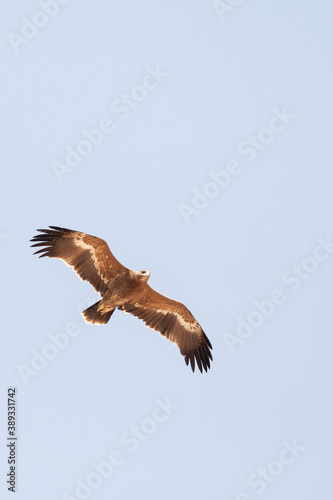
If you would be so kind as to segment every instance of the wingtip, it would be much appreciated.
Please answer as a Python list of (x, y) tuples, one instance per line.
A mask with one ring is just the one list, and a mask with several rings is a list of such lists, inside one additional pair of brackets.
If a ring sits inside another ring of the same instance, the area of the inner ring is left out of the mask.
[(197, 366), (201, 374), (203, 370), (207, 373), (211, 366), (210, 360), (213, 360), (210, 350), (206, 344), (201, 344), (198, 349), (188, 352), (184, 353), (184, 359), (187, 366), (190, 364), (193, 373), (195, 369)]
[(66, 228), (58, 226), (49, 226), (49, 228), (58, 232), (69, 232), (73, 231), (73, 230)]

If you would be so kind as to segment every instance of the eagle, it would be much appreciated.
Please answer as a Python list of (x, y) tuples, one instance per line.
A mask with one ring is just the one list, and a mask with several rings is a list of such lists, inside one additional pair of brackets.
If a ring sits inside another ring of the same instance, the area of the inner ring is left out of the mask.
[(36, 229), (39, 233), (31, 239), (32, 247), (43, 247), (33, 253), (43, 257), (47, 256), (60, 259), (73, 268), (80, 278), (89, 282), (102, 297), (99, 301), (84, 310), (82, 314), (86, 322), (94, 324), (106, 324), (116, 309), (129, 313), (144, 321), (145, 325), (158, 332), (177, 345), (185, 360), (186, 365), (190, 364), (194, 373), (196, 364), (200, 371), (209, 369), (212, 358), (212, 346), (208, 338), (199, 324), (188, 309), (181, 303), (168, 298), (158, 293), (147, 284), (150, 274), (147, 270), (134, 271), (125, 267), (116, 259), (103, 239), (78, 231), (50, 225), (48, 229)]

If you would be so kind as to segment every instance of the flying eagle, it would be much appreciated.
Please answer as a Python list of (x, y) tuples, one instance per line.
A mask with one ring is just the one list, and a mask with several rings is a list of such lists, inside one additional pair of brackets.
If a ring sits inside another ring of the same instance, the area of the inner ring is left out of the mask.
[(89, 323), (106, 324), (116, 308), (139, 318), (149, 327), (157, 331), (179, 347), (187, 365), (191, 362), (191, 368), (194, 373), (196, 362), (200, 371), (209, 369), (210, 365), (212, 345), (199, 324), (185, 306), (158, 293), (147, 284), (150, 274), (148, 270), (133, 271), (126, 268), (114, 257), (105, 241), (99, 238), (77, 231), (50, 225), (50, 229), (37, 229), (40, 233), (30, 240), (34, 243), (31, 247), (44, 247), (34, 253), (41, 257), (48, 256), (62, 259), (67, 265), (72, 266), (81, 279), (90, 282), (103, 298), (82, 312), (85, 321)]

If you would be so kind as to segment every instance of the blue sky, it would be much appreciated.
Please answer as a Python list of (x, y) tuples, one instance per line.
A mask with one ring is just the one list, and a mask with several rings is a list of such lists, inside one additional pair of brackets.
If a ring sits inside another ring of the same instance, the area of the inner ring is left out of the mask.
[[(332, 275), (333, 269), (332, 184), (332, 4), (328, 1), (233, 1), (103, 2), (44, 0), (7, 4), (1, 17), (2, 175), (0, 242), (2, 297), (1, 373), (2, 395), (1, 428), (1, 472), (9, 473), (6, 396), (8, 387), (17, 388), (16, 500), (38, 499), (149, 500), (190, 499), (230, 500), (331, 499), (332, 453)], [(87, 325), (80, 312), (98, 299), (97, 293), (59, 260), (35, 258), (28, 244), (36, 230), (56, 224), (105, 238), (115, 256), (128, 268), (150, 270), (150, 285), (160, 293), (186, 304), (202, 326), (213, 344), (214, 361), (208, 374), (193, 373), (186, 366), (176, 347), (133, 317), (117, 311), (106, 326)], [(1, 498), (12, 498), (5, 480), (1, 479)]]

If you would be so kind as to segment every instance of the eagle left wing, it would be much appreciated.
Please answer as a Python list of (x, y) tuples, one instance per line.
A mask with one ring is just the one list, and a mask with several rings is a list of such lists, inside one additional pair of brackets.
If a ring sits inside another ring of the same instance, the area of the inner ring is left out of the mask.
[(30, 240), (34, 243), (31, 247), (42, 247), (34, 254), (40, 254), (39, 257), (47, 256), (61, 259), (68, 265), (72, 267), (82, 280), (85, 280), (91, 283), (97, 291), (103, 295), (108, 288), (109, 282), (116, 277), (127, 272), (129, 270), (124, 266), (114, 257), (105, 241), (101, 239), (82, 232), (56, 226), (50, 226), (50, 229), (38, 229), (39, 233)]
[(181, 303), (168, 298), (158, 293), (147, 284), (143, 291), (139, 293), (137, 297), (117, 308), (142, 319), (145, 324), (167, 338), (178, 346), (182, 355), (185, 357), (185, 361), (188, 366), (190, 361), (193, 373), (195, 369), (195, 360), (200, 371), (203, 369), (207, 372), (210, 367), (210, 360), (214, 360), (211, 353), (212, 346), (208, 338), (197, 321), (186, 307)]

